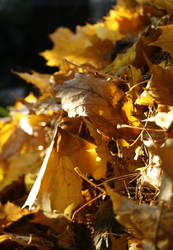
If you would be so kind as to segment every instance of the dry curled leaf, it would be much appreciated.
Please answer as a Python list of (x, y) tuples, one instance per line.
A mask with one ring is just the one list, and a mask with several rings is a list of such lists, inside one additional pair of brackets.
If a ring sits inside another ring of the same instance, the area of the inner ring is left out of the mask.
[[(61, 98), (62, 108), (67, 112), (69, 117), (73, 117), (77, 116), (88, 117), (97, 125), (95, 126), (106, 134), (108, 133), (114, 135), (118, 135), (116, 130), (116, 126), (118, 123), (122, 123), (122, 119), (120, 116), (119, 111), (117, 107), (119, 101), (123, 98), (124, 94), (115, 84), (114, 82), (105, 80), (105, 79), (95, 77), (93, 74), (81, 74), (77, 73), (74, 79), (67, 81), (60, 85), (56, 87), (56, 97)], [(106, 127), (109, 126), (109, 129)]]

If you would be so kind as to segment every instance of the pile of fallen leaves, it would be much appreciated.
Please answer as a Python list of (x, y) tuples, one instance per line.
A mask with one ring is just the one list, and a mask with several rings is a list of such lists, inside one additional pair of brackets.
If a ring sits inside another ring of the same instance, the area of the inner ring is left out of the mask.
[(159, 250), (173, 249), (173, 166), (172, 162), (173, 148), (173, 0), (119, 0), (118, 3), (102, 21), (93, 25), (78, 26), (75, 33), (66, 28), (58, 28), (50, 37), (54, 44), (53, 49), (40, 53), (47, 61), (48, 66), (58, 66), (60, 70), (52, 75), (33, 73), (17, 73), (20, 77), (33, 84), (41, 91), (38, 99), (31, 94), (24, 99), (19, 99), (14, 107), (10, 107), (10, 116), (0, 120), (0, 201), (0, 249), (43, 249), (100, 250), (104, 249), (121, 250), (136, 250), (140, 249)]

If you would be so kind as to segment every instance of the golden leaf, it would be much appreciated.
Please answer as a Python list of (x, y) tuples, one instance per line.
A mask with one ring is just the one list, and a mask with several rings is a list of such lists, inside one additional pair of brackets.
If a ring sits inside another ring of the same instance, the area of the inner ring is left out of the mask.
[(153, 75), (147, 86), (147, 87), (149, 90), (149, 92), (158, 103), (161, 104), (173, 106), (173, 67), (167, 68), (169, 69), (164, 69), (161, 67), (157, 65), (151, 63), (147, 57), (145, 55), (145, 58)]
[(41, 74), (33, 71), (30, 75), (30, 73), (17, 73), (18, 77), (19, 75), (20, 77), (28, 82), (29, 82), (35, 85), (35, 87), (39, 88), (39, 89), (42, 93), (45, 92), (49, 91), (50, 85), (50, 81), (49, 83), (50, 77), (52, 75), (46, 74)]
[(152, 146), (150, 150), (154, 153), (160, 157), (161, 161), (161, 166), (162, 168), (170, 179), (173, 180), (173, 171), (172, 162), (173, 146), (173, 139), (167, 139), (167, 140), (164, 146), (160, 147), (158, 146), (156, 147)]
[(63, 69), (63, 63), (64, 59), (80, 65), (80, 64), (89, 63), (96, 67), (101, 67), (105, 65), (110, 62), (111, 56), (111, 52), (113, 48), (113, 45), (111, 41), (107, 40), (101, 41), (96, 35), (92, 25), (89, 24), (83, 27), (78, 26), (75, 34), (67, 28), (61, 28), (57, 29), (54, 33), (50, 35), (50, 37), (54, 44), (54, 48), (41, 53), (41, 55), (45, 57), (46, 60), (48, 60), (47, 64), (51, 66), (60, 66), (61, 69)]
[(125, 52), (127, 53), (124, 53), (118, 54), (114, 61), (109, 65), (106, 67), (105, 71), (110, 73), (112, 74), (117, 73), (118, 70), (121, 70), (122, 67), (126, 66), (134, 61), (136, 54), (135, 49), (136, 51), (136, 43)]
[[(151, 43), (150, 45), (154, 45), (159, 47), (162, 48), (163, 51), (167, 51), (168, 52), (173, 56), (173, 45), (172, 47), (173, 39), (173, 24), (169, 24), (171, 25), (161, 26), (159, 26), (159, 30), (161, 30), (161, 33), (157, 40)], [(173, 7), (173, 2), (172, 4), (172, 9)]]
[(82, 186), (80, 177), (76, 174), (74, 170), (74, 166), (69, 157), (65, 156), (61, 156), (57, 151), (55, 147), (53, 147), (48, 163), (46, 169), (45, 173), (43, 177), (38, 195), (45, 203), (46, 201), (44, 196), (47, 192), (50, 200), (52, 210), (56, 210), (61, 212), (65, 212), (66, 215), (70, 216), (72, 211), (75, 207), (81, 203), (82, 199), (81, 190)]
[(96, 179), (104, 178), (106, 173), (107, 168), (106, 165), (106, 161), (103, 159), (99, 158), (99, 157), (96, 151), (97, 147), (97, 146), (91, 143), (90, 143), (83, 139), (79, 137), (62, 130), (61, 131), (61, 136), (62, 138), (60, 148), (60, 154), (64, 155), (65, 157), (69, 157), (75, 167), (78, 167), (81, 172), (85, 174), (89, 173), (90, 174)]

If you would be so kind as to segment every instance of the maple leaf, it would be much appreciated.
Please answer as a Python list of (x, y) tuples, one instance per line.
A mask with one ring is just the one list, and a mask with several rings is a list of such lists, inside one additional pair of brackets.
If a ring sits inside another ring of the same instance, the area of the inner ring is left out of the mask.
[(51, 66), (60, 66), (61, 69), (64, 69), (64, 59), (66, 59), (80, 65), (80, 64), (89, 63), (96, 67), (101, 67), (105, 65), (110, 62), (111, 56), (111, 52), (113, 48), (113, 44), (111, 41), (107, 40), (102, 41), (97, 37), (93, 28), (91, 25), (87, 25), (83, 27), (78, 26), (75, 34), (67, 28), (60, 28), (52, 34), (51, 33), (50, 37), (54, 44), (53, 50), (48, 50), (40, 54), (45, 57), (46, 60), (48, 60), (47, 64)]
[(170, 179), (173, 180), (173, 176), (172, 163), (173, 145), (173, 140), (171, 139), (167, 139), (164, 146), (160, 147), (158, 145), (157, 147), (151, 146), (151, 151), (160, 157), (161, 161), (160, 165)]
[(152, 73), (153, 73), (153, 75), (147, 86), (147, 87), (149, 90), (149, 92), (153, 97), (159, 104), (169, 105), (172, 106), (173, 104), (173, 85), (172, 81), (173, 77), (173, 67), (171, 67), (167, 69), (165, 69), (158, 65), (153, 64), (145, 57)]
[(159, 47), (162, 48), (163, 51), (167, 51), (168, 52), (173, 56), (173, 49), (172, 45), (173, 39), (173, 24), (169, 24), (171, 25), (159, 26), (159, 31), (160, 29), (161, 33), (157, 40), (151, 43), (150, 45), (154, 45)]
[[(81, 183), (81, 179), (74, 170), (76, 166), (84, 173), (88, 173), (92, 174), (96, 178), (101, 178), (105, 175), (106, 169), (105, 161), (97, 162), (97, 154), (95, 151), (96, 146), (76, 136), (68, 134), (68, 133), (62, 130), (58, 134), (58, 141), (54, 145), (54, 138), (50, 145), (37, 178), (26, 202), (24, 206), (32, 207), (32, 206), (35, 201), (36, 197), (37, 197), (45, 201), (41, 204), (47, 204), (50, 198), (51, 209), (55, 209), (59, 211), (64, 212), (66, 215), (71, 216), (72, 210), (82, 201), (81, 190), (82, 186)], [(57, 183), (57, 185), (52, 185), (52, 183)]]
[[(104, 79), (94, 77), (92, 74), (82, 74), (76, 73), (75, 78), (71, 80), (67, 81), (60, 85), (55, 88), (57, 92), (56, 95), (57, 98), (61, 98), (62, 108), (67, 112), (69, 117), (73, 117), (77, 116), (88, 117), (95, 123), (97, 128), (106, 133), (115, 135), (117, 134), (115, 126), (119, 123), (122, 123), (122, 119), (116, 107), (123, 96), (123, 92), (111, 81), (107, 81)], [(110, 123), (109, 130), (107, 127)]]
[(39, 88), (39, 89), (42, 93), (46, 91), (46, 92), (49, 91), (50, 85), (50, 81), (49, 83), (50, 77), (52, 75), (46, 74), (42, 74), (35, 72), (30, 73), (32, 74), (28, 73), (19, 73), (18, 71), (17, 75), (20, 76), (20, 77), (28, 82), (29, 82), (35, 85), (35, 87)]
[[(130, 231), (136, 238), (143, 241), (141, 242), (145, 245), (147, 241), (151, 245), (158, 244), (158, 245), (162, 244), (163, 238), (166, 242), (165, 244), (166, 248), (164, 249), (169, 249), (172, 244), (172, 236), (167, 234), (167, 229), (172, 229), (173, 219), (173, 214), (172, 210), (167, 208), (163, 209), (157, 206), (137, 205), (134, 202), (127, 198), (122, 196), (115, 192), (107, 186), (106, 189), (113, 203), (113, 208), (116, 215), (116, 219)], [(157, 233), (157, 241), (156, 238), (156, 231)], [(159, 221), (159, 226), (158, 224)]]
[(136, 33), (141, 30), (145, 27), (146, 23), (142, 16), (138, 14), (134, 8), (130, 9), (126, 8), (119, 4), (112, 10), (110, 12), (104, 21), (98, 23), (93, 25), (88, 24), (84, 26), (77, 26), (75, 33), (66, 28), (60, 28), (55, 31), (50, 37), (54, 44), (54, 49), (42, 52), (41, 54), (47, 60), (47, 64), (51, 66), (59, 66), (64, 71), (64, 59), (66, 59), (80, 65), (81, 64), (88, 63), (98, 68), (103, 67), (107, 65), (111, 62), (111, 57), (113, 50), (113, 46), (116, 41), (121, 39), (127, 35), (132, 33)]
[(127, 53), (122, 53), (118, 54), (114, 61), (106, 67), (105, 71), (111, 73), (111, 74), (118, 73), (122, 70), (121, 69), (134, 61), (136, 54), (135, 49), (136, 51), (136, 43), (125, 52)]

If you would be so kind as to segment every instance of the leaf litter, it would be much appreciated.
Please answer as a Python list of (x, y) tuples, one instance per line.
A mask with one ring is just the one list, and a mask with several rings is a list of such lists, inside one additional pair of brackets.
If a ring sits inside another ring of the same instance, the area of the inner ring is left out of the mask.
[(173, 49), (173, 2), (165, 0), (159, 1), (151, 1), (119, 0), (117, 4), (102, 21), (93, 25), (77, 26), (75, 33), (66, 28), (58, 28), (50, 37), (54, 44), (53, 49), (42, 53), (50, 66), (59, 66), (59, 71), (51, 75), (34, 72), (28, 73), (16, 73), (21, 77), (35, 86), (40, 92), (40, 96), (36, 97), (31, 93), (26, 98), (17, 100), (15, 107), (10, 107), (10, 117), (2, 118), (0, 122), (0, 243), (1, 249), (92, 249), (100, 250), (104, 249), (135, 250), (139, 249), (166, 250), (172, 249), (173, 203), (173, 173), (172, 169), (173, 137), (172, 127), (173, 121), (173, 89), (172, 85), (173, 71), (172, 53)]

